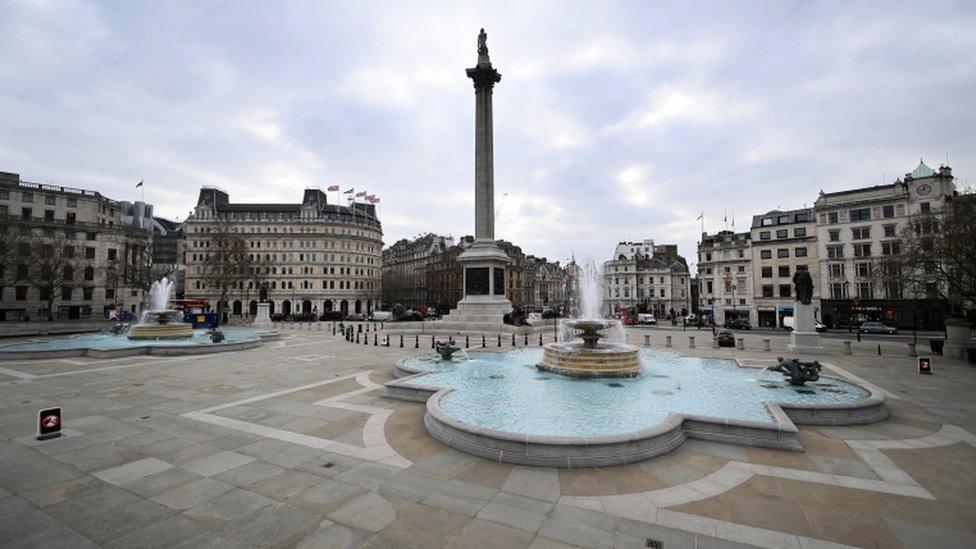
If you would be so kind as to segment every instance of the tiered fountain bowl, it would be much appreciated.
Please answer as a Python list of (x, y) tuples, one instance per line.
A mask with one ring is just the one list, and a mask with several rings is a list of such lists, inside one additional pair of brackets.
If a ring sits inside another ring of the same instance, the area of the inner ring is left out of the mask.
[(183, 322), (183, 313), (178, 310), (150, 310), (144, 312), (138, 324), (132, 326), (127, 338), (137, 340), (170, 339), (189, 338), (193, 336), (193, 328), (191, 324)]
[(551, 343), (544, 346), (543, 362), (536, 366), (540, 370), (577, 378), (605, 378), (634, 377), (640, 374), (640, 365), (637, 347), (630, 344), (599, 342), (604, 336), (599, 332), (612, 326), (616, 321), (598, 319), (566, 320), (566, 326), (577, 331), (581, 342), (571, 342)]

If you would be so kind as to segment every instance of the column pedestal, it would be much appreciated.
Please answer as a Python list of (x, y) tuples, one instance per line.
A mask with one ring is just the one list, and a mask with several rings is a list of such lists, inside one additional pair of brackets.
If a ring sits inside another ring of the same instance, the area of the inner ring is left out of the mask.
[(257, 312), (252, 326), (258, 328), (270, 328), (274, 326), (270, 318), (270, 303), (265, 302), (257, 303)]
[(820, 342), (820, 337), (816, 330), (816, 322), (813, 305), (807, 305), (796, 301), (794, 311), (794, 329), (790, 337), (790, 343), (787, 349), (792, 353), (803, 354), (822, 353), (824, 350)]

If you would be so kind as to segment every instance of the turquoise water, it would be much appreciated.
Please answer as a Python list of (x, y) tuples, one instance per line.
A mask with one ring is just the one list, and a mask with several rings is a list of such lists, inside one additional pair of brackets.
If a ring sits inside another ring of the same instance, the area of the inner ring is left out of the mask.
[[(36, 351), (67, 350), (84, 348), (97, 349), (114, 349), (151, 346), (183, 346), (212, 345), (209, 335), (203, 330), (195, 330), (193, 336), (187, 339), (131, 340), (124, 335), (116, 335), (101, 333), (70, 336), (53, 338), (35, 342), (13, 344), (0, 346), (1, 351)], [(253, 339), (264, 330), (241, 328), (229, 328), (220, 330), (225, 334), (225, 343), (230, 343)]]
[(432, 356), (415, 357), (404, 361), (407, 368), (430, 373), (404, 382), (411, 385), (449, 387), (456, 390), (440, 401), (442, 409), (464, 423), (516, 433), (561, 436), (589, 436), (631, 432), (660, 423), (670, 412), (773, 423), (773, 418), (764, 403), (851, 403), (867, 398), (868, 391), (850, 383), (826, 378), (798, 387), (790, 386), (780, 373), (754, 368), (742, 368), (729, 359), (686, 357), (658, 349), (645, 349), (640, 352), (643, 370), (639, 377), (626, 379), (580, 380), (538, 371), (535, 367), (542, 359), (542, 349), (521, 349), (502, 353), (470, 352), (467, 358), (446, 362)]

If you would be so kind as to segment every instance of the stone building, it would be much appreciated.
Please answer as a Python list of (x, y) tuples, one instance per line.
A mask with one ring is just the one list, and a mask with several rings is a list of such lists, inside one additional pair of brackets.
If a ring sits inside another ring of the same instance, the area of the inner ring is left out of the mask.
[(382, 274), (383, 282), (383, 301), (387, 308), (399, 303), (406, 309), (422, 305), (433, 305), (427, 278), (429, 261), (435, 252), (454, 245), (454, 238), (429, 233), (411, 240), (402, 239), (383, 250)]
[[(442, 242), (435, 246), (427, 264), (427, 281), (429, 296), (427, 305), (435, 307), (440, 313), (444, 314), (457, 307), (457, 303), (463, 298), (463, 266), (456, 258), (474, 243), (474, 236), (463, 236), (457, 245), (450, 245), (446, 242)], [(505, 296), (515, 306), (521, 306), (525, 299), (525, 270), (526, 258), (520, 247), (503, 240), (496, 240), (499, 249), (509, 257), (510, 261), (505, 267)]]
[(561, 266), (560, 262), (552, 262), (543, 257), (529, 255), (525, 257), (524, 278), (524, 304), (530, 311), (540, 311), (549, 308), (562, 310), (570, 304), (569, 294), (567, 292), (569, 279), (565, 268)]
[(755, 326), (754, 315), (752, 249), (750, 232), (736, 233), (732, 231), (724, 230), (712, 235), (703, 232), (698, 249), (699, 307), (702, 315), (715, 321), (718, 325), (722, 325), (734, 319), (742, 319)]
[(185, 292), (186, 260), (186, 241), (183, 224), (156, 216), (153, 220), (152, 260), (153, 278), (158, 279), (164, 276), (175, 282), (175, 297), (182, 298)]
[[(782, 211), (776, 210), (753, 216), (751, 229), (753, 298), (756, 310), (755, 317), (757, 326), (765, 328), (783, 328), (783, 318), (793, 316), (795, 298), (792, 279), (798, 268), (806, 268), (815, 282), (819, 280), (819, 268), (816, 223), (813, 209), (806, 208), (798, 210)], [(816, 311), (819, 307), (819, 294), (816, 287), (812, 304)]]
[(187, 245), (186, 298), (206, 300), (209, 309), (216, 310), (222, 290), (208, 274), (207, 266), (213, 262), (218, 238), (234, 238), (245, 248), (251, 273), (231, 282), (232, 287), (224, 310), (233, 315), (255, 315), (261, 286), (267, 283), (272, 314), (322, 314), (329, 311), (368, 314), (377, 306), (381, 295), (382, 263), (382, 229), (373, 205), (357, 203), (347, 206), (329, 204), (325, 193), (318, 189), (306, 189), (301, 203), (271, 204), (231, 203), (227, 192), (206, 186), (200, 190), (197, 206), (184, 223)]
[(647, 239), (641, 242), (621, 242), (616, 246), (613, 259), (604, 263), (603, 268), (605, 290), (604, 313), (610, 315), (615, 314), (622, 309), (627, 309), (654, 314), (663, 319), (673, 311), (677, 315), (687, 314), (691, 309), (691, 278), (686, 259), (678, 254), (676, 245), (656, 245), (653, 240)]
[(148, 285), (153, 214), (151, 205), (112, 200), (95, 191), (22, 181), (17, 173), (0, 172), (0, 320), (38, 319), (43, 318), (74, 319), (105, 318), (112, 310), (138, 314), (145, 297), (144, 290)]
[(912, 216), (943, 211), (947, 200), (954, 195), (955, 186), (951, 168), (943, 165), (937, 171), (921, 162), (914, 170), (891, 184), (827, 193), (821, 192), (815, 203), (819, 264), (819, 280), (815, 278), (821, 297), (821, 320), (831, 328), (855, 325), (867, 320), (876, 320), (906, 328), (912, 327), (941, 329), (947, 311), (946, 306), (935, 294), (903, 287), (897, 277), (886, 277), (877, 266), (885, 256), (899, 254), (899, 235)]

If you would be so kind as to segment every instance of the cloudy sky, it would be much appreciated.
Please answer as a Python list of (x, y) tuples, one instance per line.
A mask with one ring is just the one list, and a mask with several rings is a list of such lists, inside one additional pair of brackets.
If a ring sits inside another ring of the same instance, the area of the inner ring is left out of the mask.
[(811, 205), (819, 191), (881, 184), (915, 168), (921, 156), (934, 168), (948, 158), (960, 180), (976, 183), (976, 3), (672, 2), (480, 2), (476, 3), (336, 2), (78, 2), (69, 0), (7, 1), (0, 3), (0, 171), (18, 172), (27, 180), (96, 189), (115, 199), (138, 199), (135, 182), (146, 180), (146, 198), (161, 216), (185, 218), (203, 184), (220, 186), (236, 201), (298, 202), (303, 187), (339, 184), (379, 195), (386, 243), (430, 231), (457, 236), (473, 232), (473, 89), (463, 70), (476, 62), (476, 34), (485, 26), (492, 60), (504, 77), (494, 92), (497, 236), (518, 243), (524, 251), (563, 261), (572, 254), (607, 259), (618, 240), (649, 238), (675, 244), (692, 261), (703, 211), (707, 232), (724, 228), (724, 214), (745, 230), (753, 213)]

